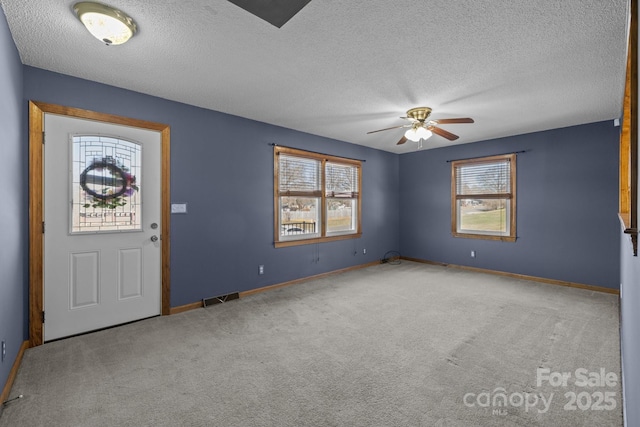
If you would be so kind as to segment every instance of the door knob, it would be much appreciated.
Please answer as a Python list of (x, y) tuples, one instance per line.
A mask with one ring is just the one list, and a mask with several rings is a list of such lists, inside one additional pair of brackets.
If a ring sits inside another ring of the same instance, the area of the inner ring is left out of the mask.
[(151, 237), (151, 241), (153, 242), (157, 242), (158, 240), (158, 236), (154, 235)]

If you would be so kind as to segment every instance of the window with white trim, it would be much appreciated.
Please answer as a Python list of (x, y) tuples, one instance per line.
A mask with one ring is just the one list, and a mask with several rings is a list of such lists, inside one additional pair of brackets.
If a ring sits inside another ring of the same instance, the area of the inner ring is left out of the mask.
[(456, 237), (462, 237), (509, 241), (516, 241), (516, 154), (494, 156), (464, 160), (453, 161), (451, 170), (452, 178), (452, 234)]
[(276, 247), (287, 246), (361, 237), (361, 161), (334, 156), (330, 156), (286, 147), (274, 146), (274, 239)]

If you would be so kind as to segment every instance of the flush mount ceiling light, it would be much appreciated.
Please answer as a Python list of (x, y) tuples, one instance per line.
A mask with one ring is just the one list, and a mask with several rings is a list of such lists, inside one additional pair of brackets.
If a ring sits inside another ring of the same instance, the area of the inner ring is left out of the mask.
[(137, 26), (133, 19), (120, 10), (111, 7), (100, 3), (90, 2), (80, 2), (75, 4), (73, 8), (78, 18), (85, 26), (92, 35), (107, 45), (119, 45), (124, 43), (130, 39), (137, 31)]

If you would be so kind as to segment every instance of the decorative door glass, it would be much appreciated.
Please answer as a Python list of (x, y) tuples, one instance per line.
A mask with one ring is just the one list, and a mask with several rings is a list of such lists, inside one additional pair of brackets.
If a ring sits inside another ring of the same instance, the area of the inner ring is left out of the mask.
[(141, 189), (142, 146), (134, 142), (113, 137), (97, 135), (72, 136), (71, 200), (71, 234), (130, 231), (142, 231), (141, 220), (142, 216)]

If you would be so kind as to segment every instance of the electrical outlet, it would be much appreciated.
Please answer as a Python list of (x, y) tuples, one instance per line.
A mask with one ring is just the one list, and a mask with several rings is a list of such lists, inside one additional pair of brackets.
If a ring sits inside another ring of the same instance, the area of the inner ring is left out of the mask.
[(474, 250), (472, 250), (470, 254), (471, 258), (475, 258), (476, 256), (476, 251)]
[(367, 250), (365, 249), (363, 249), (363, 254), (366, 254)]
[(6, 356), (6, 342), (4, 339), (1, 343), (1, 360), (3, 363)]
[(263, 275), (264, 273), (264, 265), (259, 265), (259, 275)]

